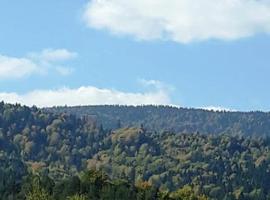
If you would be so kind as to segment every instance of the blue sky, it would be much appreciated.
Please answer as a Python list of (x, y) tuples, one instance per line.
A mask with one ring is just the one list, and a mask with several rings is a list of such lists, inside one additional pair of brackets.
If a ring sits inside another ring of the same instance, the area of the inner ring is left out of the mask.
[[(135, 0), (131, 3), (126, 3), (122, 0), (101, 1), (75, 0), (77, 1), (58, 0), (36, 1), (32, 0), (16, 1), (0, 0), (0, 99), (13, 103), (18, 102), (29, 105), (35, 104), (39, 106), (93, 104), (168, 104), (189, 107), (218, 107), (236, 110), (270, 110), (269, 76), (270, 72), (270, 30), (268, 16), (270, 5), (267, 1), (254, 1), (250, 6), (242, 0), (231, 0), (233, 5), (222, 5), (228, 9), (222, 10), (216, 6), (214, 0), (204, 0), (206, 5), (200, 9), (198, 15), (203, 16), (198, 22), (196, 8), (185, 0), (168, 2), (164, 0), (157, 0), (161, 5), (154, 5), (153, 0)], [(220, 13), (222, 21), (218, 23), (213, 19), (217, 18), (216, 13)], [(178, 16), (180, 11), (187, 14)], [(249, 10), (260, 11), (255, 14)], [(238, 23), (231, 23), (234, 19)], [(214, 12), (209, 14), (208, 9)], [(239, 14), (239, 10), (244, 12)]]

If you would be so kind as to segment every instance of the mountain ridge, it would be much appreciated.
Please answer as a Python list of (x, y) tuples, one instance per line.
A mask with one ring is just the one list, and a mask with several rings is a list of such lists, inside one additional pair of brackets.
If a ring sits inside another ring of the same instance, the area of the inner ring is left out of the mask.
[(90, 116), (94, 118), (105, 127), (111, 129), (119, 128), (119, 125), (124, 126), (145, 126), (147, 129), (155, 131), (168, 131), (189, 133), (192, 132), (199, 132), (205, 134), (219, 134), (226, 133), (233, 134), (256, 135), (265, 136), (270, 135), (270, 112), (254, 111), (247, 112), (229, 111), (210, 111), (201, 109), (189, 108), (180, 108), (169, 106), (155, 106), (151, 105), (145, 106), (131, 106), (109, 105), (105, 105), (103, 106), (86, 106), (64, 107), (59, 107), (45, 108), (44, 110), (48, 112), (73, 114), (79, 117)]

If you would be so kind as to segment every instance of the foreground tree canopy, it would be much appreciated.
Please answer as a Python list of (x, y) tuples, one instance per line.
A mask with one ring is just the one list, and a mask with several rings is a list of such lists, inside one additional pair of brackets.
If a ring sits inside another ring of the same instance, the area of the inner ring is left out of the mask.
[[(246, 133), (244, 128), (234, 134), (230, 132), (234, 129), (232, 127), (228, 133), (200, 134), (197, 127), (195, 133), (183, 133), (166, 130), (166, 125), (162, 128), (148, 128), (145, 122), (139, 125), (133, 124), (127, 128), (123, 120), (116, 117), (116, 127), (103, 126), (103, 121), (92, 115), (83, 115), (77, 116), (66, 112), (42, 110), (35, 107), (30, 108), (23, 106), (0, 103), (0, 199), (6, 200), (13, 199), (25, 199), (29, 200), (38, 199), (137, 199), (178, 199), (182, 200), (195, 199), (245, 199), (250, 200), (270, 198), (269, 182), (270, 178), (270, 141), (263, 129), (261, 134)], [(249, 114), (255, 118), (247, 118), (246, 127), (252, 127), (248, 123), (252, 121), (253, 127), (256, 121), (258, 127), (265, 126), (254, 114)], [(216, 114), (205, 112), (205, 118), (210, 120), (204, 126), (214, 127), (219, 125), (213, 125), (210, 117)], [(229, 124), (232, 119), (223, 117), (220, 127), (224, 127), (224, 119)], [(162, 127), (162, 122), (157, 119), (158, 127)], [(259, 112), (258, 116), (267, 115)], [(245, 121), (243, 116), (241, 128)], [(104, 106), (104, 113), (108, 112)], [(242, 113), (235, 113), (236, 116)], [(190, 127), (194, 127), (191, 122)]]

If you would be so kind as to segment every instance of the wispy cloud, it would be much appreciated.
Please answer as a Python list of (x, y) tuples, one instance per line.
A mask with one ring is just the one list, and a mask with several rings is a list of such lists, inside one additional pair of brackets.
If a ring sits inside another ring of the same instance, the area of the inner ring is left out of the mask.
[(72, 68), (64, 66), (62, 65), (67, 61), (76, 58), (77, 53), (69, 51), (65, 49), (46, 49), (40, 52), (33, 52), (23, 57), (15, 57), (3, 55), (0, 54), (0, 80), (7, 79), (16, 79), (20, 78), (34, 74), (46, 74), (51, 70), (60, 74), (61, 75), (67, 75), (72, 72)]
[(139, 80), (138, 78), (138, 81), (142, 86), (153, 89), (153, 88), (157, 90), (161, 90), (167, 93), (169, 93), (175, 90), (175, 88), (173, 86), (158, 80), (148, 80), (140, 78)]
[(29, 54), (29, 57), (33, 58), (31, 59), (40, 60), (46, 62), (54, 62), (65, 61), (73, 59), (77, 57), (79, 55), (75, 52), (72, 52), (66, 49), (45, 49), (40, 52), (33, 52)]
[(54, 69), (60, 74), (60, 75), (65, 76), (72, 74), (72, 72), (75, 70), (73, 68), (67, 67), (59, 66)]
[(161, 39), (170, 40), (182, 43), (187, 43), (195, 41), (201, 41), (209, 39), (216, 39), (227, 40), (238, 39), (244, 37), (248, 37), (258, 33), (270, 33), (270, 0), (199, 0), (138, 0), (134, 1), (120, 0), (91, 0), (87, 5), (83, 17), (89, 27), (100, 29), (105, 29), (115, 34), (121, 34), (134, 36), (135, 38), (144, 40)]
[(55, 90), (36, 90), (22, 95), (15, 93), (0, 93), (0, 100), (11, 103), (19, 103), (30, 106), (35, 105), (40, 107), (57, 106), (62, 106), (67, 105), (71, 106), (80, 105), (106, 105), (110, 104), (131, 105), (145, 105), (149, 104), (158, 105), (171, 105), (171, 100), (169, 94), (161, 90), (158, 90), (140, 93), (124, 92), (118, 90), (102, 88), (99, 88), (91, 86), (81, 86), (83, 87), (73, 89), (71, 88), (63, 88)]
[(37, 73), (40, 71), (38, 65), (30, 59), (25, 58), (7, 57), (9, 56), (0, 55), (0, 79), (20, 78), (26, 76), (27, 76), (33, 73)]

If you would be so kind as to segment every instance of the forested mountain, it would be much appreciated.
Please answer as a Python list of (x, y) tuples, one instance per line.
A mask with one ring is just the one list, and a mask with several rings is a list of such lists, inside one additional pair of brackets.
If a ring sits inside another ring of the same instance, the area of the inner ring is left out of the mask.
[[(29, 200), (42, 199), (50, 199), (61, 200), (69, 198), (74, 199), (176, 199), (182, 200), (197, 199), (216, 199), (220, 200), (238, 199), (257, 200), (270, 198), (269, 182), (270, 178), (270, 139), (266, 137), (250, 136), (253, 132), (244, 133), (244, 129), (235, 133), (221, 133), (225, 131), (204, 134), (198, 133), (198, 128), (194, 128), (194, 132), (186, 133), (167, 130), (166, 126), (159, 121), (171, 120), (171, 118), (162, 118), (167, 110), (167, 116), (175, 116), (179, 119), (175, 113), (183, 111), (179, 109), (166, 107), (144, 107), (160, 113), (157, 117), (152, 116), (157, 120), (148, 126), (145, 120), (140, 120), (140, 111), (134, 111), (134, 117), (130, 114), (119, 123), (117, 115), (107, 111), (101, 114), (107, 116), (106, 120), (112, 119), (113, 123), (108, 121), (106, 126), (98, 119), (92, 116), (84, 115), (76, 116), (67, 112), (55, 112), (39, 109), (35, 107), (30, 108), (25, 106), (6, 104), (2, 102), (0, 108), (0, 200), (25, 199)], [(198, 110), (184, 110), (186, 113), (196, 112), (211, 116), (226, 116), (235, 115), (244, 125), (244, 119), (250, 120), (246, 122), (247, 130), (251, 131), (250, 126), (258, 123), (258, 127), (267, 127), (267, 113), (217, 113)], [(126, 127), (129, 115), (134, 118), (135, 123)], [(116, 122), (119, 128), (105, 128)], [(143, 114), (143, 107), (123, 107), (124, 109), (142, 109)], [(109, 108), (118, 110), (122, 107), (108, 107)], [(214, 119), (215, 123), (207, 125), (213, 127), (218, 120)], [(193, 121), (195, 122), (195, 117), (190, 117)], [(178, 125), (172, 121), (174, 127)], [(231, 127), (230, 131), (237, 130)], [(153, 124), (158, 126), (150, 128)], [(183, 124), (189, 123), (183, 120)], [(266, 131), (261, 135), (267, 135)]]
[(94, 119), (103, 124), (104, 127), (109, 128), (119, 128), (119, 126), (138, 126), (142, 125), (149, 130), (156, 131), (169, 131), (181, 133), (192, 133), (199, 132), (205, 134), (221, 134), (225, 133), (263, 136), (270, 135), (270, 113), (258, 112), (226, 112), (224, 111), (220, 112), (210, 111), (199, 109), (193, 109), (179, 108), (167, 106), (111, 106), (88, 106), (66, 107), (57, 107), (44, 109), (47, 111), (57, 113), (61, 113), (65, 112), (70, 114), (74, 114), (78, 116), (90, 116)]

